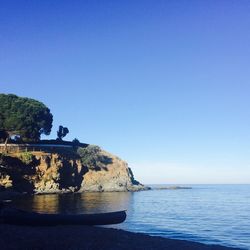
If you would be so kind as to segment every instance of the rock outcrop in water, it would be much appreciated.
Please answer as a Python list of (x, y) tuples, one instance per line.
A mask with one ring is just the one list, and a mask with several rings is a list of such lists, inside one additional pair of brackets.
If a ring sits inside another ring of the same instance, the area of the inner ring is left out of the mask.
[(36, 151), (25, 153), (14, 153), (7, 155), (1, 155), (0, 160), (0, 186), (2, 189), (10, 188), (16, 191), (32, 193), (49, 193), (72, 192), (95, 191), (134, 191), (145, 190), (147, 188), (135, 180), (132, 172), (127, 163), (119, 158), (105, 151), (101, 150), (99, 154), (109, 160), (104, 163), (95, 165), (95, 168), (84, 165), (78, 155), (71, 152), (42, 152)]

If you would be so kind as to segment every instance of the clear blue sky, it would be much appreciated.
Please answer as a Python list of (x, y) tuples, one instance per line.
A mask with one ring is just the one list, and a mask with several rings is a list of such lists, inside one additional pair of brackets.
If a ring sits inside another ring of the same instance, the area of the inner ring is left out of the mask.
[(35, 98), (45, 103), (51, 110), (54, 116), (54, 127), (50, 138), (55, 138), (57, 127), (61, 124), (69, 128), (70, 134), (65, 138), (70, 140), (76, 137), (84, 142), (96, 144), (128, 161), (135, 174), (136, 178), (145, 183), (250, 183), (250, 2), (246, 0), (193, 1), (159, 0), (96, 1), (92, 0), (41, 0), (2, 0), (0, 4), (0, 92)]

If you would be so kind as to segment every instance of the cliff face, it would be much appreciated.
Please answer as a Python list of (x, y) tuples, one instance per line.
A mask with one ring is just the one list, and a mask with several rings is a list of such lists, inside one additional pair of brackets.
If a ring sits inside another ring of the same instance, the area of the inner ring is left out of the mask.
[(103, 166), (98, 169), (89, 169), (84, 176), (84, 179), (81, 186), (80, 190), (83, 191), (135, 191), (145, 189), (145, 187), (138, 182), (134, 180), (133, 174), (127, 163), (119, 158), (105, 151), (102, 151), (103, 156), (110, 159), (110, 163), (103, 167)]
[(25, 162), (22, 158), (22, 154), (15, 154), (3, 157), (0, 161), (0, 186), (7, 188), (11, 187), (15, 190), (23, 192), (48, 193), (95, 191), (135, 191), (147, 189), (134, 179), (133, 174), (126, 162), (111, 154), (102, 150), (101, 155), (110, 160), (105, 164), (96, 165), (95, 168), (83, 165), (79, 157), (73, 155), (61, 153), (31, 152), (32, 158)]

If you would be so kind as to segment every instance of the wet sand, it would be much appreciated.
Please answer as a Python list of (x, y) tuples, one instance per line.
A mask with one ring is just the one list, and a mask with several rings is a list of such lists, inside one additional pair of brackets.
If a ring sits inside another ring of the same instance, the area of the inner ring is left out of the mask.
[(133, 233), (121, 230), (100, 227), (80, 226), (65, 226), (43, 227), (18, 226), (14, 225), (0, 224), (0, 249), (3, 250), (7, 249), (38, 250), (49, 249), (64, 250), (114, 250), (123, 249), (129, 250), (133, 249), (144, 250), (164, 250), (215, 250), (238, 249), (236, 248), (231, 248), (213, 245), (207, 245), (188, 241), (168, 239), (160, 237), (150, 236), (139, 233)]

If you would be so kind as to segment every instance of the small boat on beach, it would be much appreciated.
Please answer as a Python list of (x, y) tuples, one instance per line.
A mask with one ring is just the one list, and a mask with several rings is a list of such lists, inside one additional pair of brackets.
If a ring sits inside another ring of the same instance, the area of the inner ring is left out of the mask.
[(103, 225), (116, 224), (124, 222), (126, 218), (126, 211), (119, 211), (106, 213), (86, 214), (50, 214), (31, 212), (26, 211), (13, 208), (5, 208), (1, 210), (0, 215), (1, 221), (2, 223), (18, 225), (44, 226), (67, 225)]

